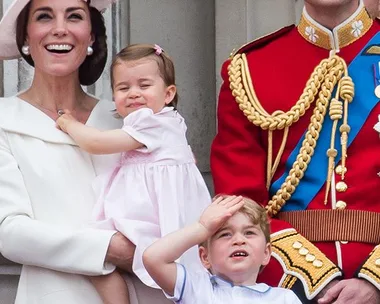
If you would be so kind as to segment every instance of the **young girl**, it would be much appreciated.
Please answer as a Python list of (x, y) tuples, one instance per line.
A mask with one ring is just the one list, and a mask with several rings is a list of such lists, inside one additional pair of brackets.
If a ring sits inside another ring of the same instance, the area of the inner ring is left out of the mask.
[[(177, 97), (173, 62), (158, 45), (130, 45), (116, 55), (111, 68), (111, 81), (117, 113), (125, 120), (122, 129), (107, 131), (101, 131), (79, 123), (67, 111), (56, 121), (59, 128), (70, 135), (81, 148), (92, 154), (109, 154), (122, 152), (120, 161), (109, 174), (97, 177), (95, 189), (100, 189), (99, 200), (94, 210), (95, 217), (98, 222), (99, 227), (118, 230), (136, 245), (136, 249), (133, 262), (133, 271), (148, 286), (157, 287), (143, 266), (142, 257), (144, 250), (159, 238), (196, 220), (204, 209), (211, 201), (207, 188), (199, 171), (196, 166), (192, 151), (186, 140), (186, 127), (183, 117), (176, 111)], [(106, 303), (120, 303), (126, 300), (120, 288), (122, 278), (114, 272), (112, 281), (105, 284), (105, 277), (93, 280), (96, 287)], [(181, 257), (181, 262), (192, 267), (201, 267), (197, 253), (198, 249), (194, 248)], [(117, 302), (116, 294), (121, 295)]]

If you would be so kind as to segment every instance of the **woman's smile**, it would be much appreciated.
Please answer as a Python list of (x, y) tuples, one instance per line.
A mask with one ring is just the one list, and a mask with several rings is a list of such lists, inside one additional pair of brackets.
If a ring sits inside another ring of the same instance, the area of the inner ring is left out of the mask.
[(85, 2), (74, 0), (68, 0), (60, 2), (52, 2), (48, 0), (36, 0), (31, 3), (27, 33), (27, 40), (26, 44), (30, 47), (30, 54), (34, 62), (36, 69), (41, 73), (59, 77), (69, 75), (76, 71), (86, 58), (88, 46), (92, 45), (93, 41), (91, 30), (91, 23), (89, 11)]

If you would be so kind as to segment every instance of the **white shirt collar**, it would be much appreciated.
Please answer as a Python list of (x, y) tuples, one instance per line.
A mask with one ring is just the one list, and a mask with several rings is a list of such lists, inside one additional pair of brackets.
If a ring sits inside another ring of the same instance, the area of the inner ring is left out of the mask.
[(260, 283), (253, 285), (249, 286), (239, 285), (234, 285), (233, 283), (226, 280), (216, 275), (213, 275), (209, 274), (210, 276), (210, 280), (213, 286), (226, 287), (230, 287), (228, 288), (234, 287), (238, 287), (253, 291), (255, 292), (264, 293), (270, 290), (272, 288), (266, 284), (262, 283)]

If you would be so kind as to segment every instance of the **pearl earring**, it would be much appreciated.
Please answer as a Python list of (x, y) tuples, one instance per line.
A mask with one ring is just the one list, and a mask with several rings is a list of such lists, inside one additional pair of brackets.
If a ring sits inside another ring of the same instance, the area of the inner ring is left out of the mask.
[(21, 50), (24, 55), (29, 56), (30, 54), (30, 49), (28, 45), (23, 45)]
[(87, 49), (87, 56), (91, 56), (93, 53), (94, 52), (92, 47), (90, 46), (88, 46)]

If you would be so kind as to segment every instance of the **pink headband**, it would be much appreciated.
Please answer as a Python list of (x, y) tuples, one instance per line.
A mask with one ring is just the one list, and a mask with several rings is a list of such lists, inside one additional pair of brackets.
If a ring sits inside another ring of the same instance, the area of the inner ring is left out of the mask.
[(160, 55), (162, 54), (163, 50), (159, 45), (155, 44), (154, 46), (155, 52), (155, 54), (159, 56)]

